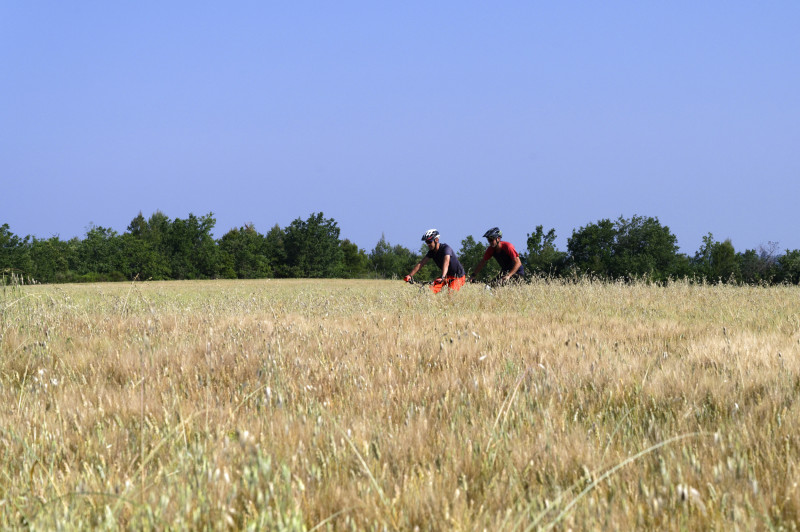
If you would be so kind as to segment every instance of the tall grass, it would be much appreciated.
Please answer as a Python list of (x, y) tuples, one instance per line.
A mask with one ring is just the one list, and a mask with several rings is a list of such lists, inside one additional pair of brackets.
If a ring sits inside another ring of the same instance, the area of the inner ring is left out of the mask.
[(0, 301), (0, 485), (0, 528), (118, 528), (352, 530), (711, 529), (797, 529), (800, 518), (800, 413), (800, 292), (797, 287), (749, 288), (676, 282), (664, 287), (636, 284), (544, 282), (489, 291), (470, 284), (457, 293), (433, 295), (395, 281), (278, 281), (270, 280), (40, 286), (19, 286), (3, 291)]

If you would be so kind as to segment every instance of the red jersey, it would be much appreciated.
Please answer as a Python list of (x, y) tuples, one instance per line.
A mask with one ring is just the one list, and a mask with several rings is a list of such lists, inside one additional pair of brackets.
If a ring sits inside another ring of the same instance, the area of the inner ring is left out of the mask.
[(502, 271), (508, 272), (514, 268), (515, 260), (519, 255), (512, 244), (501, 240), (496, 248), (489, 246), (485, 252), (483, 258), (483, 260), (487, 261), (494, 256), (500, 266)]

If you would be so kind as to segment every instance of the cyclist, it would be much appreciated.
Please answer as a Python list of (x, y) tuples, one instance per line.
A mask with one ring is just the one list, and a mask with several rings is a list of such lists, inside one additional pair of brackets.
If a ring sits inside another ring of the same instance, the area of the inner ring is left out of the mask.
[(428, 247), (429, 251), (404, 279), (408, 282), (431, 258), (441, 271), (441, 276), (435, 280), (432, 289), (434, 293), (440, 292), (443, 287), (447, 286), (452, 290), (459, 290), (464, 285), (466, 276), (465, 271), (452, 248), (447, 243), (440, 243), (440, 233), (435, 229), (430, 229), (423, 234), (422, 239)]
[(489, 246), (470, 277), (470, 281), (474, 281), (478, 274), (492, 257), (500, 264), (501, 271), (496, 280), (502, 283), (511, 280), (520, 281), (524, 280), (524, 268), (519, 257), (519, 254), (511, 243), (501, 240), (502, 236), (502, 232), (498, 227), (494, 227), (485, 232), (483, 236), (488, 240)]

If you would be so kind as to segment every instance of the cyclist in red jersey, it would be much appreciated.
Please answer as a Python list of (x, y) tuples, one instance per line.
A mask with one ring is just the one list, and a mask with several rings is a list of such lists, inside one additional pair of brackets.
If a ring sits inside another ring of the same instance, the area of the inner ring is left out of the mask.
[(505, 282), (509, 280), (524, 280), (524, 268), (519, 257), (518, 253), (512, 244), (501, 240), (502, 232), (499, 228), (495, 227), (486, 232), (483, 236), (488, 240), (489, 246), (470, 277), (470, 281), (474, 281), (477, 275), (492, 257), (499, 263), (501, 270), (500, 274), (497, 280), (501, 282)]

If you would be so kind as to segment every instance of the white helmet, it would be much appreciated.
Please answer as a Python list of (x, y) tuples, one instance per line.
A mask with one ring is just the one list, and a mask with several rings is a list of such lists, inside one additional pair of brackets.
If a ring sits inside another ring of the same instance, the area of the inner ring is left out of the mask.
[(426, 242), (427, 243), (431, 241), (440, 236), (440, 234), (437, 229), (433, 228), (435, 229), (430, 229), (424, 233), (421, 240)]

